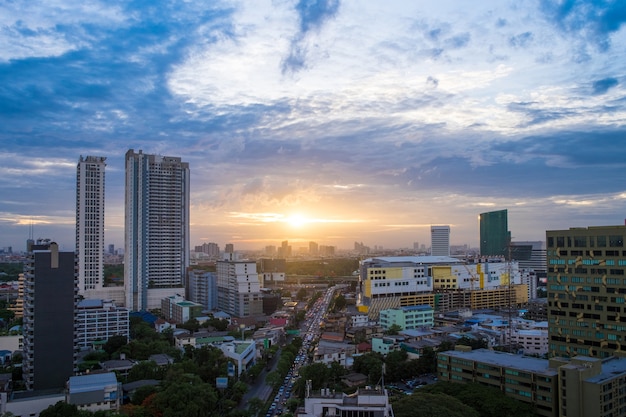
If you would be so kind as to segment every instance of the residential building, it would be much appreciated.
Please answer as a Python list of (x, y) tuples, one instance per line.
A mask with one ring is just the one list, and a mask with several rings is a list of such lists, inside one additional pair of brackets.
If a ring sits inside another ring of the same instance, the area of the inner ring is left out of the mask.
[(548, 299), (549, 347), (551, 356), (575, 356), (580, 355), (604, 358), (615, 354), (624, 355), (624, 333), (626, 329), (626, 307), (624, 307), (626, 290), (626, 248), (624, 244), (626, 233), (626, 226), (603, 226), (601, 227), (575, 228), (547, 231), (547, 285)]
[(559, 392), (559, 374), (557, 369), (549, 367), (548, 360), (484, 349), (469, 350), (458, 350), (441, 352), (437, 354), (437, 373), (440, 381), (459, 382), (463, 383), (475, 382), (501, 390), (506, 395), (520, 401), (533, 405), (537, 416), (554, 417), (559, 416), (558, 410)]
[(284, 284), (286, 273), (286, 259), (274, 259), (262, 258), (257, 261), (257, 270), (261, 278), (263, 283), (272, 284), (279, 282)]
[(446, 225), (444, 226), (431, 226), (431, 256), (450, 256), (450, 226)]
[(195, 269), (189, 269), (187, 276), (187, 280), (186, 289), (187, 299), (191, 301), (202, 305), (205, 310), (213, 310), (217, 309), (217, 275), (215, 271)]
[(506, 209), (503, 210), (483, 213), (479, 214), (480, 230), (480, 256), (500, 256), (508, 258), (510, 238), (510, 233), (508, 230), (508, 213)]
[(522, 329), (516, 328), (511, 333), (511, 344), (519, 348), (527, 355), (537, 355), (541, 356), (548, 353), (548, 333), (547, 329)]
[(415, 306), (410, 306), (388, 309), (380, 311), (380, 324), (387, 330), (394, 325), (399, 326), (402, 330), (411, 329), (417, 329), (434, 326), (434, 309), (429, 305), (419, 305)]
[(217, 262), (217, 275), (218, 309), (219, 309), (235, 317), (259, 316), (263, 314), (263, 307), (261, 289), (261, 283), (256, 268), (256, 262), (241, 260), (243, 261), (234, 260), (235, 256), (225, 256), (225, 259)]
[(295, 415), (299, 417), (340, 416), (361, 416), (384, 417), (393, 417), (393, 410), (388, 396), (387, 391), (384, 387), (366, 388), (360, 388), (353, 394), (349, 395), (341, 392), (337, 393), (327, 388), (321, 390), (321, 392), (312, 392), (309, 381), (306, 388), (306, 394), (304, 402), (304, 407), (298, 408)]
[(113, 336), (124, 336), (129, 341), (130, 324), (129, 326), (129, 309), (116, 306), (112, 300), (92, 299), (86, 299), (78, 302), (76, 312), (76, 344), (81, 349), (86, 349), (91, 348), (94, 342), (101, 341), (106, 341)]
[(162, 299), (161, 308), (161, 313), (165, 318), (166, 320), (170, 320), (177, 324), (182, 324), (194, 318), (201, 316), (204, 306), (200, 304), (185, 300), (185, 298), (180, 295), (174, 295)]
[(122, 385), (117, 380), (116, 374), (112, 371), (107, 373), (96, 373), (70, 377), (67, 383), (66, 402), (77, 406), (79, 410), (84, 410), (93, 412), (101, 410), (106, 411), (113, 411), (118, 410), (121, 404), (122, 394)]
[(499, 389), (508, 396), (533, 405), (536, 415), (550, 417), (584, 417), (588, 416), (609, 417), (626, 415), (626, 359), (614, 356), (602, 359), (583, 356), (569, 357), (555, 357), (548, 360), (483, 349), (478, 350), (448, 351), (437, 354), (438, 377), (440, 381), (463, 382), (476, 382)]
[(24, 341), (23, 364), (23, 379), (28, 390), (58, 389), (64, 387), (68, 378), (74, 374), (76, 349), (75, 340), (75, 308), (77, 300), (78, 270), (77, 258), (75, 252), (60, 252), (57, 243), (41, 239), (30, 247), (24, 266), (24, 307), (23, 330)]
[(103, 288), (104, 278), (103, 259), (104, 255), (104, 227), (105, 221), (104, 217), (105, 201), (105, 157), (89, 156), (85, 157), (81, 156), (77, 165), (76, 188), (76, 250), (78, 257), (78, 282), (79, 294), (86, 296), (91, 291)]
[[(176, 157), (143, 154), (141, 150), (136, 154), (131, 148), (126, 154), (125, 239), (124, 265), (125, 271), (126, 306), (133, 311), (146, 310), (159, 307), (163, 297), (181, 292), (189, 263), (189, 164)], [(149, 292), (155, 292), (156, 296), (151, 296)]]
[(314, 256), (318, 255), (319, 250), (319, 246), (318, 243), (311, 241), (309, 243), (309, 255)]

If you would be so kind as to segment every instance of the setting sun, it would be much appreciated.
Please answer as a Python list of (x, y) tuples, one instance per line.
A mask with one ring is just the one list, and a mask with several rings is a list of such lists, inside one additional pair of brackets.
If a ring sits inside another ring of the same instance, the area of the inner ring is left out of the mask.
[(286, 222), (292, 226), (293, 227), (298, 228), (303, 226), (310, 221), (306, 218), (300, 215), (293, 215), (287, 218), (286, 217)]

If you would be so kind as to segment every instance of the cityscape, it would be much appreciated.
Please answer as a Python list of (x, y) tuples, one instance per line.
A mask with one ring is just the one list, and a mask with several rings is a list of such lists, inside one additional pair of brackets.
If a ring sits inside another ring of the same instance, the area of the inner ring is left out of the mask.
[(346, 2), (341, 0), (169, 2), (158, 7), (143, 3), (107, 2), (80, 5), (64, 0), (55, 3), (1, 4), (0, 143), (0, 417), (99, 416), (352, 417), (471, 416), (626, 417), (626, 246), (626, 200), (624, 79), (625, 7), (617, 2), (452, 2)]

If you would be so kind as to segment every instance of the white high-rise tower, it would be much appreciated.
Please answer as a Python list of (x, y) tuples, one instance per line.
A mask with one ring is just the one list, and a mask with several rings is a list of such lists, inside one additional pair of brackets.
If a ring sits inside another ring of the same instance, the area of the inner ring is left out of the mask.
[(126, 308), (137, 311), (160, 307), (161, 298), (168, 295), (167, 289), (182, 288), (189, 260), (189, 164), (176, 157), (143, 154), (141, 150), (136, 154), (131, 148), (126, 154), (125, 238), (125, 274)]
[(440, 226), (431, 226), (431, 256), (450, 256), (450, 226), (446, 225)]
[(76, 250), (78, 255), (79, 285), (79, 294), (84, 295), (90, 291), (102, 289), (104, 278), (103, 263), (104, 241), (105, 178), (105, 157), (91, 156), (85, 157), (81, 156), (77, 165), (76, 200)]

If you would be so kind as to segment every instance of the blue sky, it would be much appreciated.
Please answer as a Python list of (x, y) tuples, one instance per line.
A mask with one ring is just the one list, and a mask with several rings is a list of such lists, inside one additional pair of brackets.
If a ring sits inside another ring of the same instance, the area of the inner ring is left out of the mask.
[(513, 240), (544, 240), (546, 230), (581, 226), (623, 224), (626, 213), (626, 56), (626, 2), (565, 0), (397, 1), (168, 1), (8, 1), (0, 2), (0, 245), (22, 250), (32, 222), (35, 237), (51, 237), (68, 249), (73, 248), (76, 164), (80, 155), (106, 156), (106, 242), (123, 246), (124, 154), (129, 149), (183, 158), (191, 165), (192, 245), (210, 241), (253, 250), (288, 238), (296, 248), (309, 240), (350, 249), (354, 241), (387, 247), (410, 247), (414, 241), (428, 244), (430, 224), (450, 224), (452, 244), (478, 245), (478, 213), (507, 208)]

